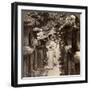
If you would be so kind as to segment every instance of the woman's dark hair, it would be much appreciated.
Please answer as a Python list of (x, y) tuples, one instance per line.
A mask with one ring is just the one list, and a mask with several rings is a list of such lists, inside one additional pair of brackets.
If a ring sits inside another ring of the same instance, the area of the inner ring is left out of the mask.
[(51, 35), (47, 36), (49, 37), (49, 39), (53, 36)]

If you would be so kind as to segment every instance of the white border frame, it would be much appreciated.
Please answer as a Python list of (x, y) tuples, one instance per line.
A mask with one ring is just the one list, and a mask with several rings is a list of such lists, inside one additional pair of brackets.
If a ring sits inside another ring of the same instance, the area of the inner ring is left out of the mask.
[[(85, 45), (85, 10), (83, 9), (75, 9), (71, 8), (73, 9), (67, 8), (59, 8), (47, 7), (41, 6), (43, 7), (39, 6), (41, 7), (37, 6), (39, 7), (35, 6), (27, 6), (21, 5), (19, 6), (18, 7), (18, 84), (28, 84), (41, 83), (56, 82), (71, 81), (76, 81), (85, 80), (85, 66), (86, 68), (85, 63), (85, 47), (84, 49)], [(21, 11), (22, 9), (27, 10), (37, 10), (44, 11), (42, 10), (49, 11), (58, 11), (62, 12), (60, 11), (70, 12), (74, 12), (81, 13), (80, 20), (80, 60), (81, 68), (80, 66), (81, 70), (80, 75), (72, 75), (74, 76), (70, 75), (66, 76), (52, 77), (33, 77), (21, 79)]]

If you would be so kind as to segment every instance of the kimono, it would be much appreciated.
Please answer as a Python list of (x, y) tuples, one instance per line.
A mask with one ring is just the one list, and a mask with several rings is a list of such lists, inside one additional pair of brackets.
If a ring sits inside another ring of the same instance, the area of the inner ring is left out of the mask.
[(46, 47), (48, 51), (47, 52), (48, 63), (48, 67), (51, 68), (53, 68), (53, 64), (55, 56), (55, 52), (56, 44), (54, 41), (49, 41)]
[(59, 50), (59, 44), (55, 43), (55, 41), (49, 41), (47, 45), (46, 46), (47, 50), (48, 48), (47, 54), (48, 62), (48, 66), (49, 68), (53, 68), (54, 64), (56, 64), (56, 65), (60, 63), (58, 61), (60, 53)]
[(59, 69), (59, 60), (58, 62), (60, 55), (59, 43), (58, 43), (54, 41), (49, 41), (46, 46), (47, 50), (48, 48), (47, 54), (48, 62), (48, 66), (49, 70), (48, 71), (47, 76), (60, 76), (60, 72), (61, 73)]

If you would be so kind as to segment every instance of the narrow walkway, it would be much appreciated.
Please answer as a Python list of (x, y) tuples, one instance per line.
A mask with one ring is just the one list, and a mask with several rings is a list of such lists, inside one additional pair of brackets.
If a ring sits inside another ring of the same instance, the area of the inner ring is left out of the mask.
[(50, 70), (48, 70), (47, 75), (48, 76), (60, 76), (60, 71), (58, 66), (54, 66), (54, 68)]

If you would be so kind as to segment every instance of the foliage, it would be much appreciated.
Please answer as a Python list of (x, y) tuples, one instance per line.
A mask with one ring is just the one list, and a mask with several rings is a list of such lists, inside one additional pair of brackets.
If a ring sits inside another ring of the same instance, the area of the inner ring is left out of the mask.
[[(75, 13), (61, 12), (54, 12), (40, 11), (24, 11), (24, 16), (23, 14), (24, 18), (24, 22), (27, 26), (32, 27), (33, 32), (34, 31), (37, 31), (38, 33), (39, 35), (39, 33), (42, 34), (41, 37), (42, 35), (41, 40), (43, 36), (44, 37), (46, 37), (44, 38), (48, 37), (49, 32), (52, 30), (53, 27), (55, 32), (56, 32), (57, 38), (61, 38), (62, 44), (64, 39), (66, 32), (67, 34), (67, 30), (66, 29), (62, 29), (67, 26), (72, 26), (70, 27), (75, 26), (76, 28), (81, 26), (79, 25), (80, 23), (80, 19), (79, 21), (80, 15)], [(68, 16), (68, 19), (70, 15), (74, 15), (76, 17), (76, 21), (74, 25), (71, 24), (72, 21), (70, 20), (66, 20)], [(69, 28), (68, 30), (70, 32), (71, 32)], [(41, 30), (42, 28), (42, 32)], [(68, 21), (70, 22), (67, 22)]]

